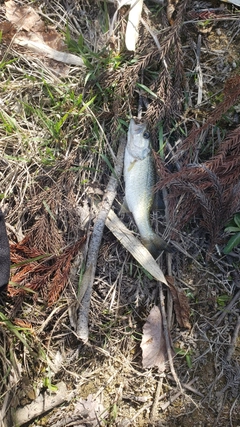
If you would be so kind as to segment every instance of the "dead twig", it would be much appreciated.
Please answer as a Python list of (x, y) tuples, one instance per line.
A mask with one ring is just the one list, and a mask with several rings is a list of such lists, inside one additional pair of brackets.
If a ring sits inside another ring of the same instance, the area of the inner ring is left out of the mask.
[(202, 100), (203, 92), (203, 75), (200, 63), (201, 44), (201, 34), (198, 35), (197, 46), (196, 56), (197, 64), (195, 70), (197, 72), (198, 76), (198, 92), (197, 105), (201, 104)]
[[(167, 318), (168, 326), (169, 330), (170, 330), (173, 320), (173, 299), (170, 291), (168, 288), (167, 297), (167, 312), (168, 314)], [(170, 224), (169, 208), (168, 204), (167, 193), (166, 187), (165, 189), (164, 187), (162, 191), (165, 208), (165, 212), (166, 220), (167, 224)], [(172, 256), (171, 252), (166, 254), (168, 276), (172, 276)]]
[(160, 377), (159, 381), (158, 381), (156, 390), (153, 403), (151, 408), (150, 415), (150, 421), (153, 422), (156, 420), (157, 410), (158, 405), (159, 401), (160, 395), (162, 392), (163, 377)]
[(148, 409), (151, 405), (151, 403), (147, 403), (141, 407), (135, 414), (131, 419), (130, 421), (125, 424), (125, 427), (128, 427), (133, 425), (133, 421), (138, 418), (141, 413)]
[[(181, 390), (174, 395), (169, 398), (168, 402), (165, 403), (161, 405), (161, 410), (163, 411), (167, 409), (177, 398), (181, 396), (184, 392), (185, 391)], [(190, 389), (192, 383), (193, 384), (196, 380), (198, 378), (195, 378), (190, 381), (190, 382), (186, 384), (182, 384), (183, 387), (189, 389)], [(196, 389), (192, 389), (191, 391), (195, 390)]]
[(173, 362), (172, 354), (171, 345), (168, 328), (166, 313), (165, 308), (163, 291), (161, 282), (159, 282), (159, 288), (160, 306), (162, 317), (163, 327), (165, 340), (166, 344), (168, 359), (171, 372), (174, 379), (174, 380), (179, 388), (181, 393), (183, 392), (181, 384), (174, 367)]
[(97, 216), (90, 241), (86, 265), (86, 270), (83, 276), (78, 301), (81, 305), (78, 312), (77, 327), (76, 332), (79, 338), (86, 342), (88, 341), (88, 318), (93, 284), (97, 262), (98, 254), (102, 238), (104, 226), (110, 209), (116, 195), (117, 184), (122, 174), (124, 151), (126, 142), (125, 139), (121, 139), (116, 160), (115, 168), (110, 178), (102, 204)]
[(20, 426), (28, 422), (34, 418), (38, 417), (66, 401), (70, 401), (73, 396), (74, 396), (74, 392), (69, 392), (64, 382), (60, 382), (57, 386), (57, 392), (51, 395), (46, 392), (40, 395), (33, 401), (29, 405), (25, 405), (25, 406), (21, 408), (17, 408), (14, 416), (15, 420), (14, 421), (14, 425), (18, 425)]
[(214, 317), (213, 315), (213, 320), (215, 317), (219, 316), (218, 317), (216, 321), (214, 325), (214, 327), (218, 327), (221, 323), (226, 315), (229, 313), (236, 302), (239, 301), (240, 295), (240, 289), (229, 303), (224, 309), (220, 315), (218, 316), (218, 312)]
[(231, 362), (230, 361), (234, 352), (235, 348), (237, 344), (237, 341), (240, 328), (240, 316), (238, 316), (238, 319), (235, 328), (232, 338), (227, 354), (226, 358), (227, 362)]
[(237, 401), (239, 400), (239, 396), (238, 395), (234, 402), (232, 406), (229, 414), (230, 420), (230, 426), (233, 427), (232, 416), (233, 411), (235, 406), (236, 406)]

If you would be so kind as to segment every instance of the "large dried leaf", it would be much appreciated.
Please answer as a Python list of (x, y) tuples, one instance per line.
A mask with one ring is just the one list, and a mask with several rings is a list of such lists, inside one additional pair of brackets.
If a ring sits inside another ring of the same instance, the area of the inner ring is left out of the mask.
[(236, 6), (240, 7), (240, 0), (221, 0), (224, 2), (236, 5)]
[(174, 19), (176, 16), (176, 8), (179, 1), (180, 0), (167, 0), (167, 17), (170, 24), (173, 25), (174, 23)]
[(165, 338), (163, 329), (162, 316), (160, 310), (158, 306), (154, 306), (151, 310), (146, 322), (143, 328), (143, 335), (141, 344), (142, 352), (142, 362), (144, 368), (149, 368), (157, 366), (160, 372), (165, 371), (165, 367), (167, 360), (167, 352)]
[(117, 216), (111, 208), (106, 221), (106, 225), (115, 236), (120, 242), (145, 269), (157, 280), (169, 286), (162, 271), (155, 260), (146, 248), (142, 244), (133, 234), (122, 222)]
[(184, 292), (178, 289), (177, 288), (174, 284), (174, 278), (169, 276), (167, 278), (168, 283), (174, 303), (174, 308), (177, 320), (180, 326), (186, 328), (190, 329), (191, 327), (190, 320), (189, 322), (190, 316), (190, 309), (187, 297)]
[[(21, 6), (12, 0), (5, 2), (6, 12), (6, 17), (11, 24), (15, 27), (15, 35), (13, 38), (13, 43), (25, 47), (43, 56), (65, 64), (72, 64), (78, 66), (84, 66), (83, 60), (78, 56), (65, 52), (66, 47), (59, 33), (54, 29), (47, 28), (37, 12), (30, 6)], [(4, 28), (6, 34), (6, 28)]]
[(6, 17), (8, 21), (15, 25), (18, 30), (35, 31), (40, 31), (44, 29), (44, 24), (37, 12), (30, 6), (21, 6), (14, 1), (10, 0), (5, 2), (6, 12)]

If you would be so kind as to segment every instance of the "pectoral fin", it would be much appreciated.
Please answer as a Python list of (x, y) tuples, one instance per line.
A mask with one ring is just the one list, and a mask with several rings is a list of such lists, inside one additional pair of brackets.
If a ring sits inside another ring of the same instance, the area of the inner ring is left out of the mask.
[(137, 160), (135, 160), (131, 162), (127, 170), (129, 172), (130, 172)]

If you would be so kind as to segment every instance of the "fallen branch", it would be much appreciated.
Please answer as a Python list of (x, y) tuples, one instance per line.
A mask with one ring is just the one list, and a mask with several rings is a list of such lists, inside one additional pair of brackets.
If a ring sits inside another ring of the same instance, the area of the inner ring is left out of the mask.
[(116, 195), (117, 184), (122, 174), (124, 153), (126, 141), (122, 139), (119, 147), (114, 171), (111, 176), (104, 195), (101, 207), (96, 218), (91, 238), (90, 240), (85, 272), (82, 279), (80, 291), (78, 298), (78, 302), (81, 303), (78, 313), (77, 326), (77, 331), (76, 329), (77, 336), (85, 342), (88, 342), (88, 318), (93, 285), (95, 274), (98, 254), (101, 243), (104, 228), (106, 220), (112, 204)]
[(214, 320), (214, 327), (218, 327), (221, 323), (227, 314), (232, 311), (232, 309), (235, 303), (239, 301), (240, 295), (240, 290), (239, 290), (232, 299), (229, 303), (223, 310), (219, 316), (219, 312), (218, 312), (212, 317), (212, 321), (213, 319), (217, 318), (216, 321)]
[(36, 36), (36, 40), (32, 40), (28, 38), (24, 35), (25, 36), (19, 36), (15, 37), (13, 42), (28, 49), (38, 53), (39, 54), (63, 63), (78, 66), (85, 67), (84, 63), (81, 57), (67, 52), (59, 51), (50, 47), (43, 41), (39, 37), (39, 40)]
[[(179, 397), (183, 394), (184, 394), (184, 391), (182, 390), (171, 396), (170, 397), (168, 401), (160, 406), (160, 408), (163, 412), (164, 411)], [(193, 378), (190, 382), (186, 384), (182, 384), (183, 387), (187, 389), (190, 389), (191, 385), (196, 381), (196, 378)], [(191, 391), (195, 390), (196, 389), (192, 389)]]
[(240, 316), (238, 316), (238, 318), (234, 331), (229, 347), (226, 358), (227, 362), (231, 362), (230, 361), (237, 345), (238, 335), (239, 337), (240, 323)]
[(33, 419), (40, 416), (59, 405), (66, 401), (70, 401), (73, 396), (73, 392), (69, 392), (64, 382), (60, 382), (57, 386), (58, 390), (54, 393), (50, 394), (47, 392), (41, 394), (33, 401), (28, 405), (26, 405), (22, 408), (17, 408), (14, 415), (14, 425), (20, 426), (31, 421)]
[(163, 377), (160, 377), (160, 378), (157, 383), (157, 386), (153, 402), (150, 412), (150, 420), (151, 422), (155, 422), (157, 418), (158, 415), (157, 412), (160, 395), (162, 394), (163, 387), (162, 389), (163, 381)]
[(183, 392), (181, 384), (174, 367), (173, 361), (171, 344), (170, 339), (168, 327), (166, 314), (165, 307), (163, 291), (162, 287), (162, 283), (159, 283), (159, 287), (160, 307), (162, 316), (163, 328), (165, 339), (167, 351), (168, 359), (169, 364), (172, 375), (176, 383), (179, 388), (181, 393)]

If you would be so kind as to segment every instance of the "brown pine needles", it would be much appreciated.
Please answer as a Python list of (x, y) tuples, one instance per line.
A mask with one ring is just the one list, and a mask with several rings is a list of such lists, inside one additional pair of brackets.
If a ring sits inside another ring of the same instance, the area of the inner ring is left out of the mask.
[[(76, 207), (76, 198), (74, 184), (78, 180), (77, 175), (70, 172), (71, 158), (67, 161), (59, 162), (57, 167), (52, 169), (49, 173), (48, 178), (44, 177), (44, 183), (41, 182), (41, 176), (38, 180), (38, 185), (35, 184), (33, 189), (29, 188), (35, 195), (29, 200), (25, 214), (26, 220), (29, 230), (22, 241), (11, 245), (11, 260), (14, 264), (14, 270), (9, 287), (9, 292), (11, 296), (20, 296), (36, 294), (40, 294), (48, 305), (52, 305), (58, 298), (68, 283), (71, 264), (77, 254), (81, 249), (86, 239), (84, 226), (81, 222), (81, 217)], [(59, 169), (61, 173), (59, 176)]]
[(57, 255), (49, 255), (38, 249), (31, 246), (29, 246), (31, 241), (29, 234), (21, 243), (12, 245), (11, 250), (12, 263), (16, 263), (15, 267), (16, 269), (12, 277), (9, 292), (11, 296), (23, 296), (34, 290), (34, 293), (39, 292), (49, 306), (58, 300), (58, 297), (67, 285), (72, 261), (85, 241), (85, 238), (81, 238), (75, 243), (63, 250), (61, 254)]
[(171, 173), (164, 166), (162, 161), (159, 156), (155, 154), (157, 168), (160, 179), (156, 187), (160, 190), (164, 187), (168, 187), (168, 193), (169, 211), (171, 222), (175, 229), (180, 230), (188, 223), (191, 218), (197, 216), (201, 218), (201, 224), (210, 236), (210, 247), (217, 243), (219, 239), (221, 231), (233, 214), (240, 210), (240, 182), (239, 178), (240, 162), (240, 125), (228, 133), (226, 137), (221, 143), (215, 154), (208, 160), (198, 164), (190, 163), (192, 157), (197, 149), (198, 140), (201, 134), (219, 121), (224, 113), (235, 104), (240, 95), (240, 76), (236, 75), (226, 82), (223, 101), (217, 106), (206, 122), (199, 129), (193, 128), (189, 135), (178, 149), (176, 154), (183, 166), (178, 171)]
[[(181, 148), (184, 152), (185, 156), (185, 163), (189, 163), (191, 158), (190, 153), (196, 149), (197, 145), (196, 145), (203, 131), (207, 131), (210, 127), (215, 125), (230, 108), (235, 105), (240, 95), (240, 75), (237, 74), (226, 81), (226, 83), (223, 92), (224, 98), (214, 110), (205, 123), (200, 127), (198, 129), (194, 126), (188, 136), (183, 142)], [(237, 129), (233, 131), (221, 145), (221, 148), (219, 154), (219, 159), (227, 152), (231, 149), (236, 149), (236, 145), (239, 140), (239, 126)]]

